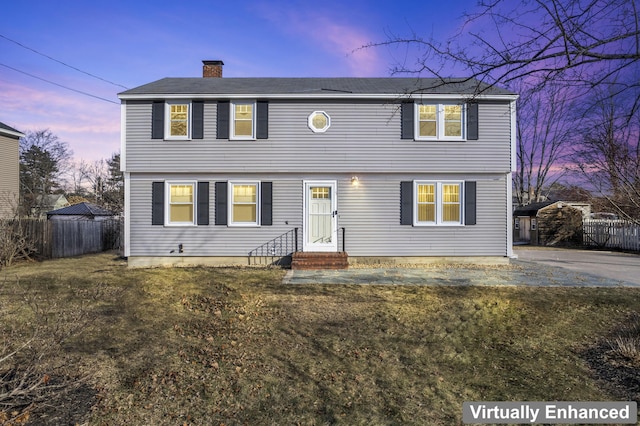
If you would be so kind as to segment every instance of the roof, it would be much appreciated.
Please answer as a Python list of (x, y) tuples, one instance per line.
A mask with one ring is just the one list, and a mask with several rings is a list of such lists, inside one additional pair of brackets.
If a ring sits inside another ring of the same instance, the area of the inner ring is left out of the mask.
[(86, 202), (75, 204), (70, 206), (55, 210), (47, 212), (47, 216), (56, 215), (74, 215), (89, 216), (93, 217), (98, 216), (112, 216), (115, 214), (108, 210), (102, 208), (92, 203)]
[(2, 134), (6, 136), (17, 138), (23, 137), (24, 135), (23, 133), (1, 122), (0, 123), (0, 134)]
[(543, 208), (551, 205), (555, 203), (555, 201), (545, 201), (543, 202), (531, 203), (531, 204), (524, 206), (517, 207), (514, 211), (514, 215), (525, 216), (531, 216), (536, 215), (539, 210)]
[(472, 79), (406, 78), (394, 78), (166, 78), (119, 93), (120, 99), (150, 98), (156, 96), (215, 97), (252, 96), (285, 97), (383, 97), (387, 98), (405, 95), (441, 95), (472, 96), (503, 97), (514, 99), (518, 96), (513, 92)]

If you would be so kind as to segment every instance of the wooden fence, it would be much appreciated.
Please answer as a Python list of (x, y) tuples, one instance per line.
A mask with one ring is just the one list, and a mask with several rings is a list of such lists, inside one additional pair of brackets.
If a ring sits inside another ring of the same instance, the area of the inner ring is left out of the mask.
[(119, 249), (121, 244), (121, 233), (122, 225), (120, 220), (112, 219), (101, 221), (86, 220), (52, 221), (41, 219), (21, 219), (4, 221), (5, 225), (9, 223), (13, 229), (20, 229), (19, 233), (25, 237), (29, 243), (29, 247), (34, 257), (45, 259), (75, 256), (90, 253), (96, 253), (113, 249)]
[(583, 221), (583, 241), (585, 245), (607, 248), (615, 248), (625, 250), (640, 251), (640, 225), (633, 222), (622, 220), (609, 220), (595, 219), (593, 220), (587, 220)]

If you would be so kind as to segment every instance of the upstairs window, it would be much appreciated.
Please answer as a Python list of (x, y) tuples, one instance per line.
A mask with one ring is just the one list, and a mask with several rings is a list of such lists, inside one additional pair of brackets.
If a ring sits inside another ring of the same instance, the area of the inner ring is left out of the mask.
[(456, 104), (435, 103), (431, 104), (417, 104), (416, 113), (415, 140), (465, 140), (465, 136), (464, 131), (465, 109), (464, 105)]
[(251, 102), (232, 102), (231, 105), (231, 132), (230, 139), (251, 140), (256, 139), (255, 134), (256, 125), (255, 124), (255, 103)]
[(183, 101), (166, 101), (165, 124), (165, 139), (191, 139), (191, 103)]

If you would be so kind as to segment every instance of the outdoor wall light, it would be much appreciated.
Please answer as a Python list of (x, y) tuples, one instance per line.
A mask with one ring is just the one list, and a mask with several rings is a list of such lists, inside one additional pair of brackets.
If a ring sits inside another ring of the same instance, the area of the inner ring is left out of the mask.
[(356, 176), (352, 176), (351, 178), (351, 182), (352, 186), (356, 186), (355, 187), (359, 186), (359, 178)]

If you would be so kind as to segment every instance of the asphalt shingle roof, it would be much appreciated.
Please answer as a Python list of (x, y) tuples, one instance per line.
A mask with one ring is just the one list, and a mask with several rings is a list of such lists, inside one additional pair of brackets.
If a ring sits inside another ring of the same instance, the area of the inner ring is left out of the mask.
[(471, 95), (479, 93), (486, 95), (516, 95), (512, 92), (495, 86), (491, 86), (474, 79), (398, 78), (165, 78), (120, 93), (119, 96), (140, 95), (193, 95), (197, 94), (210, 95), (280, 95), (327, 94), (396, 95), (421, 93), (426, 94), (466, 94)]
[(59, 209), (47, 212), (47, 215), (72, 215), (95, 216), (113, 216), (113, 213), (110, 211), (102, 208), (92, 203), (86, 202), (79, 203)]

